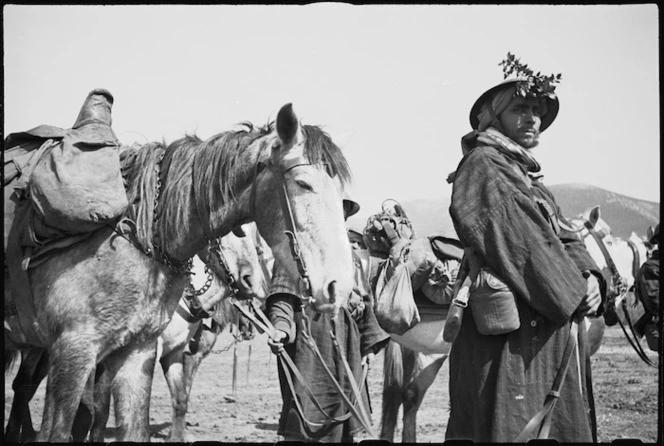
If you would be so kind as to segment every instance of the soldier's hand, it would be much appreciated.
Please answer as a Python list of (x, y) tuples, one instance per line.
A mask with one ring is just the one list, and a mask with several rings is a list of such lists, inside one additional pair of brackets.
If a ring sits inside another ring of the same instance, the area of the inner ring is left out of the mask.
[(598, 279), (591, 273), (586, 280), (587, 282), (587, 292), (576, 311), (579, 317), (587, 316), (592, 318), (597, 312), (601, 303), (601, 298), (600, 285)]
[(275, 355), (282, 351), (283, 351), (284, 343), (287, 340), (288, 334), (280, 330), (275, 330), (275, 338), (268, 337), (268, 344), (271, 350)]

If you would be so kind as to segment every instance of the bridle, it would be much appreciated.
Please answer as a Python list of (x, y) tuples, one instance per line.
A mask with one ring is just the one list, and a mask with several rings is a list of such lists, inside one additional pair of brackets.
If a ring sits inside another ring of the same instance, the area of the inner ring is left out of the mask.
[[(623, 298), (629, 290), (626, 283), (618, 271), (617, 267), (597, 230), (593, 226), (588, 220), (584, 220), (584, 225), (588, 230), (590, 235), (594, 238), (604, 257), (607, 265), (611, 272), (612, 286), (610, 287), (611, 293), (607, 292), (608, 303), (607, 307), (614, 311), (613, 307), (617, 297), (621, 297), (621, 304), (629, 329), (629, 333), (620, 318), (616, 317), (626, 338), (641, 360), (650, 366), (657, 367), (657, 365), (649, 358), (641, 345), (633, 324), (631, 320), (627, 306), (627, 300)], [(628, 244), (634, 254), (632, 266), (635, 278), (640, 262), (638, 251), (635, 245), (632, 241), (628, 240)]]
[(277, 165), (271, 161), (265, 162), (258, 161), (260, 154), (255, 164), (250, 200), (251, 215), (255, 215), (258, 177), (261, 172), (265, 170), (271, 170), (275, 175), (279, 184), (280, 194), (280, 202), (285, 223), (286, 228), (285, 233), (288, 238), (292, 256), (296, 264), (299, 275), (299, 296), (303, 301), (304, 304), (310, 304), (314, 301), (308, 272), (301, 254), (301, 250), (290, 198), (287, 188), (285, 174), (296, 167), (308, 165), (311, 166), (311, 163), (302, 161), (302, 158), (296, 158), (284, 166)]
[[(318, 401), (306, 382), (304, 377), (290, 357), (283, 349), (276, 354), (284, 372), (285, 377), (304, 427), (308, 432), (312, 433), (312, 428), (319, 428), (317, 433), (321, 434), (354, 416), (369, 434), (375, 437), (371, 427), (371, 419), (361, 399), (361, 388), (358, 384), (335, 336), (336, 326), (333, 319), (333, 328), (330, 332), (334, 349), (340, 358), (350, 383), (354, 401), (349, 398), (327, 365), (310, 332), (310, 321), (304, 310), (305, 305), (314, 303), (308, 272), (301, 254), (290, 197), (287, 188), (285, 174), (297, 166), (312, 165), (300, 158), (290, 161), (286, 166), (279, 166), (270, 161), (264, 163), (256, 160), (250, 199), (251, 214), (255, 216), (258, 175), (264, 170), (272, 170), (279, 183), (281, 205), (286, 227), (285, 233), (288, 238), (292, 255), (298, 270), (300, 282), (300, 298), (303, 302), (300, 312), (302, 328), (299, 333), (320, 363), (342, 398), (348, 410), (346, 414), (336, 417), (328, 413)], [(258, 304), (252, 300), (249, 304), (253, 312), (241, 306), (235, 299), (230, 299), (238, 310), (271, 338), (275, 339), (276, 331)], [(325, 422), (315, 422), (307, 419), (294, 387), (293, 376), (299, 381), (307, 395), (325, 419)], [(368, 364), (364, 363), (360, 384), (364, 386), (368, 371)]]

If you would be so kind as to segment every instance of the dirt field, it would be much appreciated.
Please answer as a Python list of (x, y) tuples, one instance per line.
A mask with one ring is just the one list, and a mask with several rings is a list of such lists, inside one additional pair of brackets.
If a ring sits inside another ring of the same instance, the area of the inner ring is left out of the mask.
[[(280, 439), (276, 433), (280, 399), (275, 360), (267, 348), (265, 336), (259, 336), (251, 342), (237, 343), (237, 377), (235, 394), (232, 387), (234, 348), (223, 351), (231, 345), (231, 336), (221, 335), (215, 347), (216, 353), (211, 354), (202, 364), (194, 384), (189, 404), (188, 431), (189, 441), (252, 442), (274, 442)], [(631, 348), (618, 327), (607, 328), (602, 346), (593, 359), (594, 386), (600, 443), (622, 438), (633, 438), (652, 443), (657, 439), (657, 415), (658, 371), (642, 363)], [(448, 368), (446, 363), (426, 396), (418, 416), (418, 442), (443, 442), (447, 416), (448, 400), (447, 396)], [(151, 405), (152, 442), (163, 442), (168, 434), (172, 412), (169, 391), (160, 368), (155, 373)], [(379, 429), (382, 374), (382, 355), (378, 355), (369, 374), (374, 425)], [(38, 429), (43, 406), (45, 384), (43, 382), (32, 403), (33, 420)], [(5, 376), (5, 421), (8, 417), (13, 395), (11, 384), (17, 369), (16, 365)], [(115, 438), (114, 420), (111, 415), (108, 432), (108, 440)], [(394, 442), (400, 442), (401, 431), (399, 425)]]

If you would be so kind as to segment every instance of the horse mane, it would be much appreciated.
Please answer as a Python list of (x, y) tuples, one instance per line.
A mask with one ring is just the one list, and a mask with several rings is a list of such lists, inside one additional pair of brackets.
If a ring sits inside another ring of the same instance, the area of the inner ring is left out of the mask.
[(141, 146), (137, 144), (124, 148), (120, 153), (121, 172), (129, 204), (122, 217), (133, 221), (136, 229), (136, 235), (138, 244), (145, 249), (152, 249), (153, 221), (154, 204), (156, 197), (156, 186), (159, 179), (157, 175), (157, 169), (154, 167), (165, 151), (165, 144), (157, 142), (152, 142)]
[(306, 141), (306, 146), (305, 155), (309, 162), (319, 167), (324, 166), (328, 169), (328, 173), (333, 177), (338, 176), (343, 187), (347, 186), (352, 180), (352, 174), (348, 163), (339, 147), (334, 143), (329, 135), (318, 126), (312, 125), (303, 125), (302, 128)]
[[(159, 236), (162, 252), (171, 252), (168, 248), (169, 241), (177, 239), (177, 234), (190, 231), (190, 221), (183, 210), (191, 208), (191, 200), (197, 200), (196, 207), (201, 212), (212, 213), (219, 210), (210, 208), (212, 204), (219, 208), (236, 199), (239, 189), (250, 182), (254, 173), (253, 166), (259, 161), (270, 156), (270, 151), (266, 149), (272, 146), (277, 138), (273, 121), (259, 128), (248, 122), (241, 122), (238, 128), (220, 133), (204, 140), (195, 135), (187, 135), (168, 144), (151, 143), (139, 148), (125, 148), (121, 154), (123, 174), (130, 204), (125, 214), (136, 223), (138, 242), (145, 247), (152, 247), (153, 234)], [(319, 126), (303, 125), (302, 129), (306, 140), (305, 155), (309, 162), (320, 168), (324, 167), (332, 177), (338, 177), (343, 187), (350, 183), (352, 177), (349, 165), (339, 148)], [(157, 227), (153, 227), (155, 202), (157, 203), (156, 216)], [(162, 154), (161, 170), (154, 168)], [(161, 184), (160, 196), (156, 196), (157, 181)]]
[(176, 238), (177, 233), (189, 231), (189, 222), (183, 210), (190, 208), (191, 199), (197, 200), (196, 206), (208, 213), (212, 212), (211, 203), (222, 205), (235, 199), (237, 194), (236, 188), (250, 181), (252, 161), (260, 155), (247, 149), (256, 141), (269, 135), (273, 129), (269, 126), (257, 128), (249, 123), (242, 123), (240, 129), (223, 132), (204, 140), (194, 135), (187, 135), (169, 144), (165, 152), (162, 168), (161, 179), (164, 186), (158, 207), (158, 231), (164, 243)]

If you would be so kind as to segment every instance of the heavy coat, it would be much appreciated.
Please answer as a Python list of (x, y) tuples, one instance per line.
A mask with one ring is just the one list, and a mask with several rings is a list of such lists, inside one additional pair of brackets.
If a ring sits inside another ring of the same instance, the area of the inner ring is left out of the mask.
[[(450, 213), (460, 240), (507, 283), (516, 296), (520, 327), (510, 333), (499, 335), (483, 335), (478, 332), (470, 307), (466, 308), (459, 334), (451, 350), (449, 387), (451, 411), (445, 439), (469, 438), (477, 442), (512, 442), (542, 406), (561, 364), (564, 349), (571, 331), (573, 314), (587, 291), (587, 283), (581, 271), (591, 271), (605, 288), (601, 273), (576, 234), (560, 229), (559, 221), (565, 222), (551, 192), (536, 178), (529, 175), (522, 164), (493, 147), (485, 146), (471, 149), (461, 162), (455, 175)], [(559, 400), (554, 410), (550, 438), (563, 442), (590, 442), (596, 438), (590, 367), (585, 330), (579, 329), (579, 356), (574, 355), (564, 380)], [(541, 211), (548, 207), (549, 218)]]

